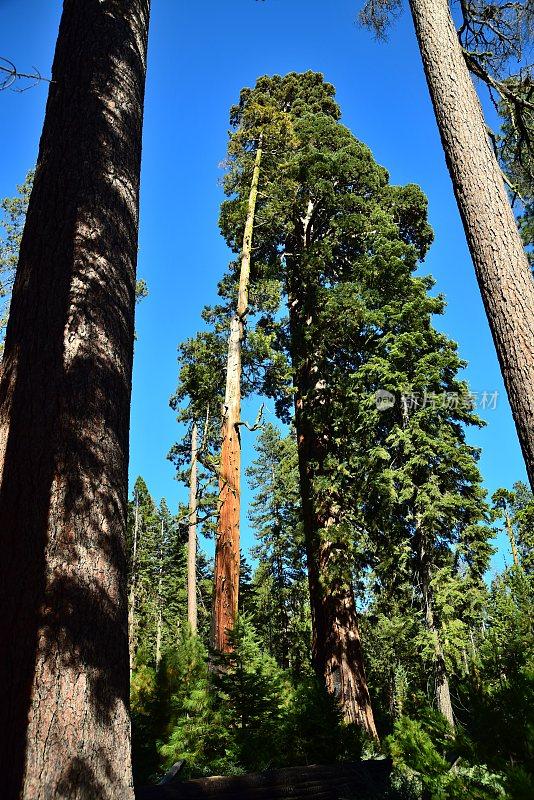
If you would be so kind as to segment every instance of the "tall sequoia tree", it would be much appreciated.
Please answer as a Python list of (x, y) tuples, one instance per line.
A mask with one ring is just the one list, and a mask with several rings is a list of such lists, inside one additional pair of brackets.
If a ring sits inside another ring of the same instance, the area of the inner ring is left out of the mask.
[[(351, 580), (350, 562), (346, 542), (340, 545), (335, 514), (345, 514), (338, 504), (329, 514), (331, 503), (326, 488), (332, 469), (324, 470), (328, 434), (317, 417), (313, 423), (313, 387), (321, 383), (319, 355), (313, 341), (321, 333), (314, 316), (319, 308), (318, 287), (328, 274), (334, 275), (338, 266), (332, 253), (316, 251), (307, 261), (307, 249), (311, 242), (311, 214), (316, 210), (313, 223), (321, 240), (335, 218), (343, 215), (344, 184), (336, 172), (337, 163), (346, 163), (347, 155), (339, 141), (347, 131), (338, 124), (339, 109), (333, 98), (335, 89), (316, 73), (292, 74), (285, 77), (260, 78), (254, 89), (242, 90), (240, 109), (255, 101), (255, 94), (268, 92), (278, 107), (291, 115), (298, 143), (294, 152), (278, 156), (277, 180), (265, 193), (261, 213), (262, 225), (255, 240), (256, 260), (265, 265), (264, 274), (279, 282), (286, 296), (290, 318), (290, 326), (282, 325), (279, 344), (285, 349), (293, 375), (293, 388), (280, 389), (267, 369), (263, 390), (277, 397), (279, 411), (289, 417), (288, 400), (296, 396), (296, 428), (303, 518), (313, 629), (313, 658), (316, 671), (330, 693), (338, 699), (346, 722), (358, 723), (374, 737), (376, 732), (366, 683)], [(225, 204), (221, 217), (223, 231), (231, 245), (239, 228), (245, 184), (237, 180), (234, 185), (235, 197)], [(312, 197), (324, 192), (331, 202), (310, 209)], [(372, 169), (369, 186), (381, 186)], [(348, 184), (355, 185), (354, 171), (348, 176)], [(313, 383), (304, 385), (303, 370)], [(337, 206), (334, 198), (338, 192), (342, 199)], [(336, 162), (336, 150), (343, 151)]]
[(34, 184), (24, 230), (7, 331), (0, 389), (0, 461), (3, 467), (0, 493), (1, 599), (0, 726), (4, 732), (0, 752), (3, 797), (7, 800), (51, 798), (132, 798), (128, 704), (128, 656), (125, 533), (127, 494), (128, 439), (133, 343), (141, 143), (149, 6), (148, 0), (65, 0), (58, 38)]
[[(534, 396), (531, 390), (534, 380), (534, 286), (527, 259), (506, 192), (501, 171), (490, 141), (479, 101), (467, 65), (493, 88), (497, 83), (481, 66), (479, 56), (492, 55), (491, 48), (471, 56), (464, 51), (452, 18), (448, 0), (410, 0), (410, 6), (427, 81), (446, 159), (480, 290), (487, 315), (531, 485), (534, 485)], [(388, 11), (400, 5), (401, 0), (370, 0), (363, 14), (364, 21), (374, 26), (378, 13), (379, 27), (384, 24), (384, 8)], [(483, 25), (498, 27), (500, 18), (492, 19), (488, 14), (481, 16)], [(476, 4), (464, 3), (463, 8), (477, 8)], [(506, 85), (502, 81), (498, 88), (506, 93)], [(469, 24), (469, 17), (465, 17), (463, 29)]]

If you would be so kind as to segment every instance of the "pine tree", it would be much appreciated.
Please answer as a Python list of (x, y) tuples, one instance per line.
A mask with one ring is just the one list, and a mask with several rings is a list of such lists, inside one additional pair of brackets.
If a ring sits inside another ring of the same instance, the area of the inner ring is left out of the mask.
[(34, 175), (34, 170), (27, 173), (24, 183), (17, 187), (18, 195), (11, 198), (4, 198), (0, 204), (2, 215), (0, 219), (0, 227), (4, 230), (0, 244), (0, 353), (2, 352), (9, 311), (9, 306), (18, 259), (20, 246)]
[(281, 667), (290, 668), (297, 675), (308, 661), (310, 638), (306, 591), (305, 558), (299, 495), (297, 453), (294, 432), (284, 438), (273, 424), (266, 424), (258, 438), (256, 459), (247, 470), (247, 476), (255, 495), (251, 505), (250, 517), (258, 542), (253, 552), (259, 563), (254, 576), (255, 603), (254, 614), (255, 627), (261, 635), (267, 649), (274, 656)]
[[(410, 0), (410, 6), (427, 81), (456, 198), (512, 411), (530, 482), (534, 485), (534, 402), (529, 388), (534, 380), (534, 285), (523, 246), (506, 193), (499, 164), (491, 146), (480, 103), (467, 66), (507, 100), (513, 87), (505, 81), (496, 81), (482, 64), (485, 58), (494, 58), (504, 64), (517, 57), (510, 32), (504, 27), (499, 34), (500, 10), (497, 4), (482, 3), (479, 22), (473, 26), (481, 31), (481, 41), (475, 44), (475, 52), (469, 53), (461, 42), (462, 33), (469, 28), (469, 13), (478, 11), (479, 4), (462, 4), (463, 13), (468, 10), (459, 36), (452, 18), (448, 0)], [(401, 4), (395, 1), (371, 0), (363, 19), (375, 26), (374, 10), (378, 9), (382, 24), (387, 13)], [(512, 49), (508, 56), (491, 46), (495, 41)], [(512, 99), (513, 105), (522, 110), (526, 105), (520, 94)], [(484, 41), (484, 34), (492, 30), (496, 33), (491, 43)], [(522, 31), (522, 22), (514, 30)], [(518, 8), (522, 4), (507, 4)]]
[(180, 629), (183, 625), (187, 605), (186, 594), (186, 562), (185, 541), (188, 529), (171, 514), (164, 498), (158, 508), (150, 494), (144, 480), (139, 476), (134, 487), (134, 497), (130, 504), (130, 517), (128, 534), (130, 558), (129, 584), (130, 612), (130, 647), (131, 669), (137, 669), (144, 664), (157, 669), (164, 655), (177, 642)]
[(3, 795), (8, 800), (59, 795), (69, 799), (91, 796), (132, 798), (128, 701), (128, 661), (125, 535), (127, 491), (128, 437), (134, 321), (135, 271), (137, 252), (139, 178), (149, 5), (147, 0), (110, 0), (82, 5), (66, 0), (61, 20), (35, 177), (22, 240), (7, 329), (0, 385), (0, 532), (3, 550), (11, 555), (1, 566), (2, 619), (0, 648), (11, 656), (1, 661), (0, 717), (2, 729), (10, 732), (0, 747)]

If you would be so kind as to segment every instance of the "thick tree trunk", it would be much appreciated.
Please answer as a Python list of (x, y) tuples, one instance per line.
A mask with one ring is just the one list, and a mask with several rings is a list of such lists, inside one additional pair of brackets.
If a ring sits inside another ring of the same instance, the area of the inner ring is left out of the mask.
[(196, 634), (198, 622), (196, 565), (197, 557), (197, 464), (198, 430), (197, 425), (195, 421), (192, 428), (191, 445), (191, 460), (189, 494), (189, 516), (188, 539), (187, 578), (187, 598), (188, 620), (192, 634)]
[(489, 143), (481, 107), (466, 65), (450, 13), (448, 0), (409, 0), (424, 67), (449, 170), (492, 334), (531, 484), (534, 488), (534, 324), (534, 284), (496, 159)]
[(247, 312), (251, 262), (252, 242), (262, 154), (261, 140), (256, 153), (248, 204), (242, 251), (237, 309), (231, 321), (229, 339), (225, 398), (223, 412), (221, 453), (219, 483), (219, 514), (215, 558), (213, 616), (213, 646), (217, 651), (228, 652), (230, 648), (228, 634), (233, 628), (238, 606), (240, 558), (240, 467), (241, 454), (239, 425), (241, 420), (241, 346), (244, 334), (244, 319)]
[(1, 793), (3, 800), (87, 799), (114, 800), (133, 798), (130, 752), (127, 598), (125, 544), (128, 448), (138, 222), (138, 200), (149, 0), (65, 0), (34, 184), (22, 242), (7, 332), (0, 389), (0, 461), (3, 465), (0, 492), (0, 653), (0, 759)]
[(319, 477), (320, 464), (324, 457), (324, 437), (320, 437), (312, 424), (309, 406), (319, 375), (312, 356), (306, 352), (306, 340), (303, 330), (311, 316), (314, 303), (311, 297), (308, 310), (289, 294), (292, 360), (294, 369), (295, 395), (295, 420), (298, 448), (299, 470), (312, 622), (312, 656), (316, 674), (325, 684), (328, 692), (338, 700), (345, 722), (358, 724), (373, 738), (378, 739), (366, 678), (349, 559), (346, 549), (336, 536), (329, 536), (329, 529), (337, 524), (340, 510), (332, 503), (327, 511), (324, 503), (317, 504), (313, 486), (314, 479)]

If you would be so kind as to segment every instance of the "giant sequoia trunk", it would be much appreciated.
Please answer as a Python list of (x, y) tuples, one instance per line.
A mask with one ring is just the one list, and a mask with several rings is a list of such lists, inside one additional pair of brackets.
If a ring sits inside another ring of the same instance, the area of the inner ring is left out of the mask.
[(7, 333), (0, 389), (0, 461), (2, 468), (0, 495), (0, 731), (0, 792), (4, 800), (44, 800), (50, 798), (115, 800), (133, 798), (130, 757), (127, 603), (125, 543), (129, 416), (133, 343), (142, 116), (145, 77), (149, 0), (65, 0), (34, 184), (22, 241)]
[(534, 488), (534, 318), (534, 284), (496, 159), (488, 141), (485, 124), (480, 105), (464, 59), (449, 9), (448, 0), (409, 0), (424, 67), (449, 170), (492, 334), (531, 484)]
[[(339, 521), (339, 508), (333, 505), (326, 511), (323, 505), (318, 510), (314, 495), (313, 480), (320, 477), (320, 471), (314, 465), (321, 461), (323, 447), (307, 413), (306, 403), (309, 398), (314, 370), (309, 360), (295, 352), (293, 363), (300, 364), (296, 371), (295, 425), (297, 434), (299, 469), (313, 634), (312, 654), (315, 671), (324, 682), (329, 693), (338, 700), (345, 722), (359, 724), (371, 737), (378, 738), (367, 685), (350, 568), (350, 561), (346, 548), (334, 537), (329, 537), (329, 528), (333, 528)], [(297, 306), (294, 302), (291, 306), (291, 316), (295, 317)], [(292, 321), (293, 328), (299, 323)]]
[[(337, 699), (345, 721), (359, 725), (373, 738), (378, 738), (366, 679), (352, 580), (350, 558), (346, 546), (335, 533), (335, 527), (340, 521), (341, 509), (335, 499), (319, 498), (314, 482), (328, 475), (323, 465), (328, 452), (328, 430), (324, 423), (320, 430), (314, 420), (321, 401), (316, 390), (323, 384), (312, 341), (306, 330), (312, 326), (317, 301), (312, 287), (307, 286), (304, 271), (294, 256), (287, 254), (288, 279), (288, 295), (295, 404), (295, 424), (297, 437), (299, 473), (312, 622), (312, 656), (316, 675), (324, 682), (329, 693)], [(302, 237), (305, 248), (307, 243), (307, 225), (312, 212), (310, 207), (303, 223)], [(295, 241), (288, 249), (295, 254), (298, 245)], [(318, 416), (324, 418), (324, 412)]]
[(189, 499), (189, 515), (187, 561), (187, 598), (188, 620), (192, 633), (196, 635), (198, 622), (196, 565), (197, 557), (197, 470), (198, 466), (197, 462), (198, 432), (197, 424), (195, 421), (192, 427)]
[(237, 307), (230, 324), (225, 397), (223, 412), (219, 486), (219, 513), (215, 557), (213, 615), (213, 644), (215, 649), (221, 652), (228, 652), (230, 648), (228, 634), (233, 628), (238, 606), (240, 558), (240, 467), (241, 454), (239, 425), (241, 420), (241, 349), (244, 333), (244, 319), (248, 309), (248, 302), (252, 244), (262, 153), (261, 140), (257, 148), (249, 197), (242, 252)]

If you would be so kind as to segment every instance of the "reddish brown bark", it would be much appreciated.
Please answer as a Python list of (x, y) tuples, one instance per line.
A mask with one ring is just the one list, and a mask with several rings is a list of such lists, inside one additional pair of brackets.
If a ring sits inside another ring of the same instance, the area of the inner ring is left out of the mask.
[(241, 420), (241, 346), (244, 335), (244, 319), (247, 311), (253, 234), (262, 152), (261, 140), (257, 148), (248, 204), (242, 251), (237, 308), (230, 324), (225, 398), (223, 412), (221, 452), (219, 479), (219, 512), (215, 559), (213, 615), (213, 647), (220, 652), (228, 652), (230, 648), (228, 634), (233, 628), (238, 607), (240, 556), (240, 488), (241, 452), (239, 427)]
[(319, 513), (314, 497), (313, 479), (319, 475), (313, 465), (321, 461), (322, 445), (308, 418), (305, 405), (309, 392), (305, 368), (298, 371), (295, 420), (298, 445), (299, 468), (312, 621), (312, 654), (315, 671), (324, 682), (329, 693), (338, 700), (345, 722), (359, 724), (372, 738), (378, 738), (367, 684), (350, 568), (350, 561), (346, 548), (338, 541), (329, 539), (328, 529), (338, 523), (339, 509), (333, 506), (325, 512), (324, 502)]
[(534, 319), (534, 285), (523, 246), (505, 190), (500, 170), (489, 142), (481, 107), (469, 74), (450, 12), (448, 0), (409, 0), (430, 93), (453, 186), (510, 403), (530, 482), (534, 489)]
[(44, 800), (50, 798), (117, 800), (132, 798), (128, 696), (129, 689), (125, 533), (129, 425), (142, 116), (149, 7), (149, 0), (65, 0), (36, 172), (13, 293), (0, 386), (0, 417), (2, 474), (0, 492), (0, 653), (0, 756), (1, 796), (6, 800)]

